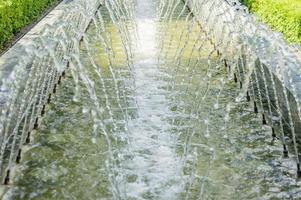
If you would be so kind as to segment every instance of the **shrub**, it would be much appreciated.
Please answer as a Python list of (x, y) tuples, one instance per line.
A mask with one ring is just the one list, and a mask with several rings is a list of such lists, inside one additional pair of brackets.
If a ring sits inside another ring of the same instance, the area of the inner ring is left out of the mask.
[(46, 9), (58, 1), (59, 0), (0, 0), (0, 50), (4, 48), (4, 45), (11, 41), (14, 35), (18, 33), (22, 28), (38, 19)]
[(259, 16), (260, 20), (270, 25), (273, 30), (283, 33), (287, 40), (291, 43), (296, 43), (301, 44), (301, 0), (242, 0), (242, 4), (243, 3), (248, 6), (251, 12), (252, 12)]

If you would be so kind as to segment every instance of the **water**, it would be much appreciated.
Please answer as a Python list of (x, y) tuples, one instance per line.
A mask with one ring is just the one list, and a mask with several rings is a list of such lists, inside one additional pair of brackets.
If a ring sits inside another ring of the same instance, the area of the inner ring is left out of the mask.
[(281, 141), (272, 142), (272, 132), (270, 126), (263, 126), (260, 116), (254, 113), (251, 103), (242, 98), (237, 98), (241, 93), (239, 84), (234, 82), (226, 67), (203, 30), (182, 1), (175, 0), (163, 1), (136, 0), (136, 1), (106, 1), (92, 23), (70, 65), (54, 99), (47, 109), (47, 113), (38, 131), (31, 135), (31, 144), (24, 147), (21, 164), (16, 167), (13, 173), (12, 186), (5, 195), (4, 199), (284, 199), (301, 198), (300, 184), (295, 177), (295, 162), (293, 158), (283, 158)]

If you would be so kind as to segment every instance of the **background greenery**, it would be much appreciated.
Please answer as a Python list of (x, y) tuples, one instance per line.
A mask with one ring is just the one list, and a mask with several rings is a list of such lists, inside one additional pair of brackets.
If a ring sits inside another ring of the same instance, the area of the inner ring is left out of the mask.
[(301, 0), (241, 0), (249, 8), (251, 12), (256, 14), (264, 22), (270, 25), (271, 28), (276, 31), (282, 32), (286, 38), (290, 43), (296, 43), (301, 44)]
[(46, 9), (57, 2), (59, 0), (0, 0), (0, 51), (3, 50), (4, 46), (12, 40), (13, 36), (19, 32), (22, 28), (38, 19)]
[[(301, 44), (301, 0), (242, 0), (243, 3), (249, 7), (250, 11), (258, 15), (262, 21), (270, 25), (275, 30), (283, 33), (289, 42)], [(46, 9), (60, 0), (0, 0), (0, 51), (4, 49), (5, 44), (9, 43), (15, 34), (16, 34), (25, 26), (36, 20)]]

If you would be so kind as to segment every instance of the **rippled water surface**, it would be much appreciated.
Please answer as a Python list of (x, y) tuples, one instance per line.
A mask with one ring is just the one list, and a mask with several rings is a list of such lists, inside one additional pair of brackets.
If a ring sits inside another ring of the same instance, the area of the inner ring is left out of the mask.
[[(85, 85), (85, 76), (79, 77), (74, 71), (69, 69), (64, 80), (51, 104), (40, 128), (32, 137), (31, 144), (26, 146), (26, 151), (22, 157), (22, 161), (15, 171), (12, 186), (5, 196), (6, 199), (177, 199), (282, 199), (301, 198), (300, 183), (296, 182), (293, 160), (282, 158), (282, 148), (280, 142), (271, 143), (271, 128), (262, 124), (260, 117), (253, 113), (253, 109), (247, 101), (236, 102), (235, 98), (239, 95), (239, 87), (229, 76), (227, 70), (199, 25), (181, 1), (172, 1), (138, 0), (132, 4), (120, 4), (124, 1), (116, 1), (121, 10), (109, 10), (115, 5), (108, 3), (101, 7), (97, 17), (97, 24), (92, 23), (81, 45), (80, 54), (80, 61), (95, 91), (95, 96), (91, 99), (91, 92)], [(71, 68), (80, 64), (72, 63)], [(113, 11), (121, 14), (112, 15)]]

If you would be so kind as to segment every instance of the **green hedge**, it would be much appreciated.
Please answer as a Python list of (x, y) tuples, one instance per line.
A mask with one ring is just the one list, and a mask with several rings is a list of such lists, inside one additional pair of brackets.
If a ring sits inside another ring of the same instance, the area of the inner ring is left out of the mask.
[(243, 3), (248, 6), (249, 10), (259, 16), (260, 20), (268, 24), (273, 30), (278, 31), (283, 33), (287, 40), (291, 43), (296, 43), (301, 44), (301, 0), (242, 0), (242, 4)]
[(45, 11), (49, 7), (59, 0), (0, 0), (0, 50), (3, 50), (4, 46), (9, 42), (10, 42), (14, 35), (18, 33), (22, 28), (38, 19)]

